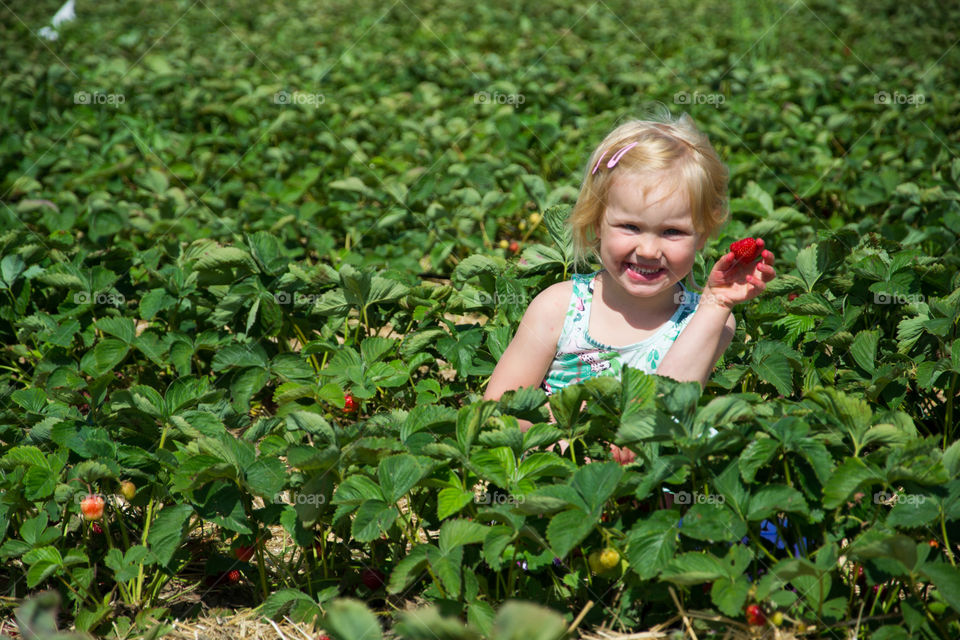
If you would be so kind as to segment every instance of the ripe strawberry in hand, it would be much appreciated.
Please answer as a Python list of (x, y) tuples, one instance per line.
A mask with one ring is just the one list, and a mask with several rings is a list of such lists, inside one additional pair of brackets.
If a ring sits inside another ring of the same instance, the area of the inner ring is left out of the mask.
[(751, 262), (759, 256), (762, 250), (761, 246), (758, 246), (757, 239), (751, 238), (746, 238), (735, 242), (730, 245), (729, 249), (734, 255), (737, 261), (741, 263), (747, 263)]
[(748, 624), (756, 626), (763, 626), (766, 622), (766, 618), (761, 608), (755, 604), (751, 604), (746, 607), (746, 617)]

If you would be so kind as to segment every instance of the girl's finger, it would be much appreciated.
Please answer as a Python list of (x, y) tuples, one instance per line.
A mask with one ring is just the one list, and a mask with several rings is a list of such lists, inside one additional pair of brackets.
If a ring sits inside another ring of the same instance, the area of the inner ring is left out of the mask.
[(715, 268), (725, 271), (729, 269), (736, 261), (733, 252), (729, 252), (723, 256), (719, 259), (715, 265)]

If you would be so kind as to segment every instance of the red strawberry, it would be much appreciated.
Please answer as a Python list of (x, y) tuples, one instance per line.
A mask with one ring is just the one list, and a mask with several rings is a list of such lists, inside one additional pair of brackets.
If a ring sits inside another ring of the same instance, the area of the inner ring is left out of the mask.
[(792, 293), (788, 294), (788, 300), (791, 301), (795, 300), (798, 296), (798, 294), (796, 293)]
[(102, 518), (105, 504), (103, 497), (96, 495), (89, 495), (81, 501), (81, 510), (84, 518), (89, 521), (98, 520)]
[(235, 569), (230, 571), (227, 575), (227, 580), (231, 583), (239, 583), (241, 576), (240, 571)]
[(515, 240), (510, 242), (508, 246), (510, 251), (515, 254), (519, 249), (519, 243)]
[(752, 261), (760, 255), (760, 249), (757, 244), (756, 239), (752, 238), (746, 238), (730, 244), (729, 250), (734, 253), (737, 261), (746, 263)]
[(376, 590), (382, 587), (385, 583), (385, 576), (380, 570), (367, 568), (361, 572), (361, 579), (366, 587), (372, 590)]
[(95, 534), (99, 535), (103, 533), (103, 530), (99, 523), (95, 522), (93, 522), (91, 526), (92, 532)]
[(236, 558), (243, 562), (248, 562), (253, 557), (254, 551), (254, 547), (252, 546), (239, 545), (233, 549)]
[(746, 617), (748, 624), (756, 626), (762, 626), (766, 623), (766, 618), (761, 608), (755, 604), (751, 604), (746, 607)]
[(346, 393), (344, 399), (345, 403), (344, 408), (344, 412), (349, 413), (356, 411), (357, 407), (356, 402), (351, 393)]

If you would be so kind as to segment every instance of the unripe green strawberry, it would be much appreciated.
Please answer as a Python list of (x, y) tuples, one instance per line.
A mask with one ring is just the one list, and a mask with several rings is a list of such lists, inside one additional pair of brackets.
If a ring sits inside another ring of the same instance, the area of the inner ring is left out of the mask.
[(120, 492), (124, 497), (128, 501), (132, 500), (135, 496), (136, 492), (136, 487), (134, 483), (130, 481), (123, 481), (120, 486)]

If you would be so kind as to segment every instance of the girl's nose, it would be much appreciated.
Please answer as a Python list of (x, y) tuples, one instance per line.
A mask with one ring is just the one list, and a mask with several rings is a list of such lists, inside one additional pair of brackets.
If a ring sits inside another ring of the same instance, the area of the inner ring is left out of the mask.
[(635, 252), (638, 257), (654, 260), (659, 260), (661, 256), (661, 252), (659, 246), (655, 239), (646, 235), (641, 235), (638, 239)]

